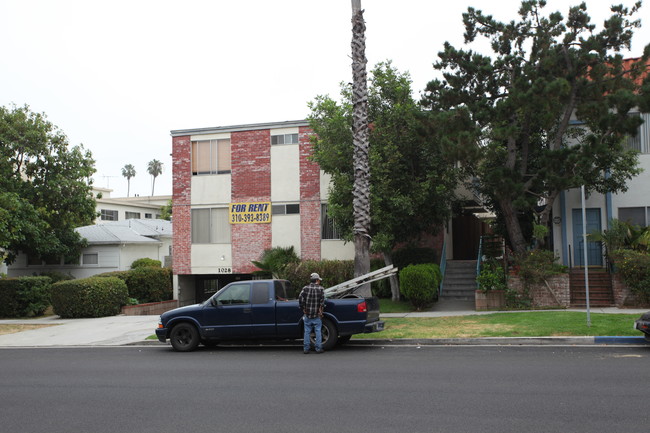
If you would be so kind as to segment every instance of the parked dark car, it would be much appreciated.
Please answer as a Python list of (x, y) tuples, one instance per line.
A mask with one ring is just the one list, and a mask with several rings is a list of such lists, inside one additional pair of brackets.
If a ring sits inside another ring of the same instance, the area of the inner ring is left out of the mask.
[(640, 318), (635, 321), (635, 329), (636, 329), (644, 333), (645, 340), (650, 342), (650, 312), (648, 312), (643, 314)]
[[(168, 338), (176, 351), (192, 351), (200, 344), (208, 346), (215, 345), (222, 341), (251, 339), (258, 340), (272, 340), (303, 339), (303, 314), (296, 299), (296, 294), (289, 281), (283, 280), (253, 280), (233, 282), (224, 287), (203, 303), (175, 309), (162, 314), (156, 332), (159, 341), (165, 342)], [(337, 343), (346, 343), (353, 334), (382, 331), (385, 323), (379, 320), (379, 303), (376, 297), (365, 298), (351, 297), (340, 299), (326, 299), (322, 328), (323, 348), (330, 351)]]

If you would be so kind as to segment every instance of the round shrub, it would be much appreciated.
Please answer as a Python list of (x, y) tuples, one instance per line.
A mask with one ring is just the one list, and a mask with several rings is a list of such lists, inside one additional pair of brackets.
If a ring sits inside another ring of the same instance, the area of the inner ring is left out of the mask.
[(410, 301), (415, 308), (419, 310), (427, 306), (437, 300), (438, 289), (441, 279), (441, 273), (438, 265), (432, 264), (420, 264), (416, 265), (411, 265), (406, 267), (399, 272), (400, 290), (403, 295)]
[(0, 317), (29, 317), (42, 315), (50, 304), (50, 299), (49, 292), (51, 280), (49, 277), (39, 276), (41, 277), (24, 277), (0, 279)]
[(55, 313), (63, 318), (75, 318), (111, 316), (120, 313), (121, 307), (127, 303), (128, 295), (127, 285), (121, 279), (113, 277), (102, 278), (92, 277), (87, 278), (60, 282), (53, 284), (51, 290), (52, 305)]
[(163, 266), (162, 265), (161, 261), (149, 258), (141, 258), (132, 262), (131, 267), (131, 269), (134, 269), (142, 267), (155, 267), (159, 268)]
[(144, 303), (164, 301), (172, 299), (173, 292), (172, 287), (171, 270), (167, 268), (145, 267), (138, 267), (127, 272), (125, 281), (128, 288), (129, 297), (137, 299), (140, 303)]

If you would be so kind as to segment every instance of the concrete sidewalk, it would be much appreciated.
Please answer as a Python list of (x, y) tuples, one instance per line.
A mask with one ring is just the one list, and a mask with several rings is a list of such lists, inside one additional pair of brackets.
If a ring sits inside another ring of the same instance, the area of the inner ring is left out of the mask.
[(0, 320), (0, 324), (26, 324), (51, 325), (46, 327), (10, 334), (0, 335), (0, 347), (37, 347), (60, 346), (119, 346), (141, 342), (154, 333), (158, 323), (159, 315), (141, 316), (133, 316), (120, 315), (111, 317), (76, 319), (61, 319), (57, 316), (50, 316), (38, 319), (22, 320)]
[[(159, 319), (159, 315), (141, 316), (118, 315), (109, 317), (80, 319), (62, 319), (56, 316), (24, 320), (0, 320), (0, 324), (34, 324), (51, 326), (10, 334), (0, 335), (0, 347), (48, 347), (71, 346), (118, 346), (138, 344), (145, 344), (146, 338), (154, 334)], [(397, 340), (381, 339), (381, 333), (376, 334), (378, 339), (352, 340), (350, 344), (361, 345), (392, 345), (399, 344), (422, 345), (474, 345), (478, 344), (491, 345), (506, 344), (510, 345), (527, 344), (547, 345), (552, 344), (646, 344), (640, 331), (638, 337), (578, 337), (498, 338), (446, 339)], [(478, 312), (468, 307), (474, 304), (461, 301), (446, 301), (436, 305), (432, 311), (382, 314), (381, 318), (398, 317), (412, 318), (425, 317), (440, 317), (493, 314), (498, 312)], [(593, 308), (590, 313), (626, 314), (641, 315), (649, 310), (642, 309)], [(558, 311), (577, 311), (586, 313), (586, 309), (571, 309)], [(146, 344), (162, 344), (155, 340), (150, 340)], [(557, 310), (535, 310), (540, 312)], [(508, 311), (512, 313), (522, 311)]]

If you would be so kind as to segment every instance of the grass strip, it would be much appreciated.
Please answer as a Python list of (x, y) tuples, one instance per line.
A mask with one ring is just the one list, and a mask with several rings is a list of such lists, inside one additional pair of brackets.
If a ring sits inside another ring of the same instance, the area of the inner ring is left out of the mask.
[(586, 325), (586, 312), (546, 311), (543, 312), (499, 313), (482, 315), (437, 317), (433, 318), (384, 318), (386, 325), (384, 332), (354, 335), (354, 339), (377, 339), (461, 338), (496, 337), (539, 337), (562, 336), (642, 336), (640, 332), (633, 329), (633, 324), (639, 314), (613, 314), (591, 313), (591, 328)]

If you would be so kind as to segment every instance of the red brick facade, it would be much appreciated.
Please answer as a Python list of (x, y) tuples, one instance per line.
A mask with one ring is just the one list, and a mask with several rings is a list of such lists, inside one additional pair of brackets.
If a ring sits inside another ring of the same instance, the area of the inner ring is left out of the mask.
[(308, 159), (312, 153), (312, 146), (310, 142), (311, 129), (307, 127), (301, 127), (299, 130), (299, 143), (300, 191), (301, 246), (301, 257), (305, 260), (319, 260), (321, 257), (321, 221), (320, 170), (318, 165)]
[(172, 154), (173, 164), (172, 170), (173, 188), (173, 208), (172, 212), (173, 238), (173, 273), (177, 275), (191, 275), (191, 181), (192, 177), (191, 166), (191, 147), (190, 136), (178, 136), (173, 138)]
[[(238, 132), (232, 132), (231, 137), (231, 154), (232, 176), (231, 202), (235, 203), (244, 202), (271, 202), (270, 131), (269, 129)], [(272, 237), (271, 224), (235, 224), (231, 226), (232, 241), (232, 264), (234, 273), (249, 273), (257, 269), (250, 260), (259, 260), (261, 253), (272, 246)]]

